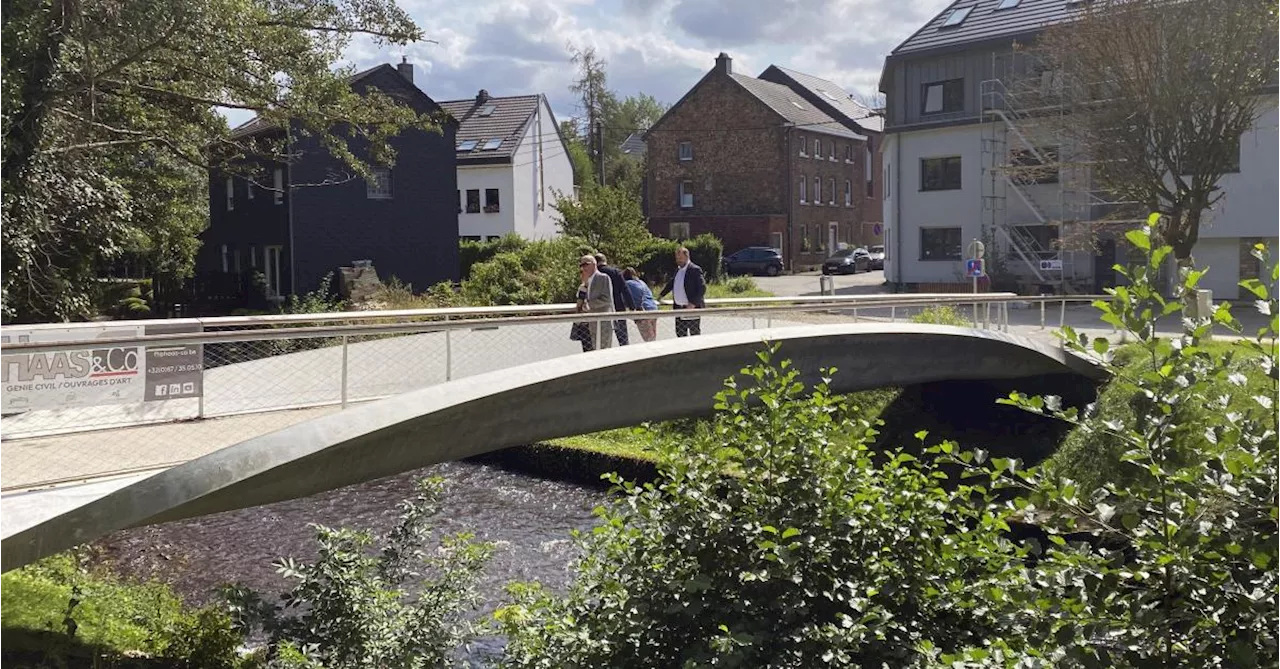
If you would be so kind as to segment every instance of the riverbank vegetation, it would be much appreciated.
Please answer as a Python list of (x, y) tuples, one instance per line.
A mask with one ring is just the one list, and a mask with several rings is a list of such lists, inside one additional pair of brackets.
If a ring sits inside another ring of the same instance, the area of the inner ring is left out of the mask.
[[(1057, 397), (1011, 394), (1003, 403), (1074, 427), (1061, 453), (1038, 468), (917, 434), (927, 444), (880, 444), (878, 415), (896, 398), (892, 391), (835, 396), (826, 383), (842, 370), (798, 370), (772, 345), (718, 393), (714, 418), (591, 436), (622, 453), (651, 459), (657, 475), (645, 485), (612, 476), (616, 488), (593, 530), (574, 535), (581, 554), (568, 587), (557, 591), (537, 583), (515, 583), (490, 624), (508, 640), (503, 656), (491, 660), (503, 667), (801, 666), (1008, 667), (1273, 666), (1277, 660), (1277, 432), (1276, 299), (1262, 283), (1247, 282), (1271, 323), (1257, 337), (1210, 343), (1206, 338), (1213, 325), (1237, 325), (1223, 308), (1173, 338), (1155, 338), (1150, 323), (1181, 308), (1180, 300), (1161, 297), (1155, 278), (1169, 250), (1152, 248), (1147, 232), (1133, 231), (1129, 241), (1147, 253), (1147, 264), (1129, 271), (1129, 285), (1098, 305), (1103, 319), (1124, 331), (1135, 343), (1121, 348), (1065, 330), (1065, 346), (1111, 371), (1113, 379), (1092, 407), (1069, 406)], [(466, 629), (466, 595), (409, 600), (408, 591), (447, 580), (453, 593), (464, 593), (490, 549), (477, 544), (454, 581), (439, 559), (457, 547), (416, 530), (402, 533), (395, 563), (421, 571), (398, 580), (385, 576), (386, 546), (376, 553), (362, 534), (319, 529), (317, 559), (280, 563), (299, 583), (283, 602), (298, 602), (292, 623), (326, 632), (274, 637), (267, 652), (279, 666), (357, 666), (339, 658), (378, 657), (382, 667), (406, 666), (407, 630), (424, 616)], [(5, 574), (5, 627), (18, 620), (10, 603), (11, 581), (41, 567)], [(470, 634), (433, 631), (429, 636), (456, 645)], [(76, 591), (64, 588), (48, 596), (65, 609)], [(58, 630), (57, 607), (47, 607), (43, 625)], [(1200, 277), (1192, 271), (1178, 294), (1188, 294)]]

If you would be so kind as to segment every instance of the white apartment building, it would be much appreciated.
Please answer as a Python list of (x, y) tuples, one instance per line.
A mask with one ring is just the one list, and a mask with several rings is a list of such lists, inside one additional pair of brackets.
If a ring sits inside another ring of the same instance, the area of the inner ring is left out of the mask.
[[(886, 279), (907, 289), (948, 290), (967, 286), (963, 264), (970, 243), (977, 238), (998, 246), (989, 256), (1003, 257), (1007, 276), (1017, 276), (1019, 288), (1096, 292), (1119, 281), (1111, 267), (1126, 260), (1126, 246), (1115, 229), (1091, 224), (1118, 209), (1099, 195), (1077, 157), (1055, 155), (1071, 149), (1046, 141), (1032, 114), (1019, 113), (1019, 105), (1041, 109), (1050, 102), (1054, 74), (1047, 72), (1039, 95), (1035, 79), (1012, 83), (1008, 73), (1014, 70), (1015, 42), (1028, 44), (1045, 25), (1070, 19), (1076, 5), (1068, 0), (957, 0), (895, 49), (886, 60), (879, 88), (886, 96), (886, 122), (883, 152)], [(1238, 282), (1262, 271), (1248, 252), (1258, 240), (1276, 244), (1278, 223), (1277, 98), (1273, 90), (1263, 95), (1264, 114), (1240, 141), (1239, 171), (1225, 176), (1220, 183), (1225, 195), (1204, 218), (1194, 256), (1198, 265), (1211, 268), (1202, 285), (1213, 291), (1216, 300), (1238, 298)], [(1070, 242), (1089, 237), (1089, 244)]]
[(480, 241), (494, 239), (510, 233), (529, 239), (545, 239), (559, 234), (555, 204), (559, 196), (574, 197), (573, 167), (555, 118), (544, 95), (493, 97), (484, 89), (473, 99), (441, 102), (440, 106), (459, 122), (456, 141), (458, 188), (458, 225), (460, 238)]

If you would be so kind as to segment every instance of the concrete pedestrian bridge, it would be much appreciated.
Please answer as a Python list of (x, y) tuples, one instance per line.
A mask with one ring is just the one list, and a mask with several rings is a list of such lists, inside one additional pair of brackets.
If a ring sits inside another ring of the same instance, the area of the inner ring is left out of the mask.
[(709, 415), (724, 380), (752, 363), (765, 340), (781, 344), (780, 357), (792, 360), (808, 385), (817, 382), (821, 368), (838, 368), (831, 387), (839, 394), (881, 387), (904, 387), (943, 382), (1073, 379), (1096, 383), (1104, 379), (1100, 368), (1047, 342), (996, 331), (929, 325), (891, 323), (797, 326), (767, 330), (751, 330), (662, 341), (540, 361), (439, 384), (321, 416), (248, 439), (162, 471), (102, 483), (73, 494), (39, 490), (5, 500), (0, 553), (5, 571), (122, 529), (183, 519), (291, 499), (517, 445), (657, 421)]

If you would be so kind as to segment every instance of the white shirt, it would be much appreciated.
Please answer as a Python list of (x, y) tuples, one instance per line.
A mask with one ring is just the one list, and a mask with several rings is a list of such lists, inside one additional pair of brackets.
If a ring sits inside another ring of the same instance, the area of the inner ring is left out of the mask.
[(676, 305), (684, 306), (688, 306), (688, 298), (685, 289), (684, 280), (689, 263), (685, 263), (678, 270), (674, 280), (673, 298)]

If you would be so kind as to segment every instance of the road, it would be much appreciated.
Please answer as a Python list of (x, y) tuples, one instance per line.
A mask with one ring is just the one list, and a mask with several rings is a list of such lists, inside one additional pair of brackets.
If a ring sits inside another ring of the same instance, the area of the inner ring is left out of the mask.
[[(761, 289), (780, 296), (820, 295), (820, 273), (815, 271), (789, 275), (780, 275), (776, 277), (756, 277), (755, 281)], [(886, 286), (882, 269), (857, 274), (833, 276), (837, 295), (860, 295), (885, 293), (889, 292)]]

